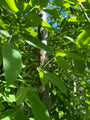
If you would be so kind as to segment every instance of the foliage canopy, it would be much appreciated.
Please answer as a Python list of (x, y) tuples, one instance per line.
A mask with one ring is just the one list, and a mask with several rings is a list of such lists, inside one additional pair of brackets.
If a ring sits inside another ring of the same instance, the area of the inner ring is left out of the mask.
[[(0, 69), (0, 120), (60, 120), (58, 119), (65, 120), (89, 120), (90, 118), (90, 57), (90, 18), (89, 20), (90, 14), (90, 0), (50, 0), (52, 1), (46, 0), (1, 0), (0, 3)], [(38, 94), (39, 78), (44, 86), (49, 80), (49, 97), (50, 101), (49, 108), (49, 113), (46, 106), (40, 99)], [(38, 26), (43, 26), (48, 32), (48, 46), (41, 42), (38, 38)], [(41, 50), (47, 51), (49, 57), (49, 61), (42, 67), (40, 67), (39, 52)], [(47, 13), (47, 22), (42, 19), (39, 15), (40, 9)], [(43, 69), (48, 65), (48, 71)]]

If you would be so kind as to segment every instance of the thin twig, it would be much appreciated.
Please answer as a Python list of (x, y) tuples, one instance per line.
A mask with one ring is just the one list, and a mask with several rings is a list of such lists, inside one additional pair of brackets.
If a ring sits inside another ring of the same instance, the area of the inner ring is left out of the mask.
[(82, 3), (80, 1), (79, 4), (80, 5), (85, 17), (88, 21), (90, 24), (90, 20), (86, 12), (84, 11), (84, 7)]
[(43, 68), (45, 68), (49, 63), (53, 61), (56, 56), (54, 57), (45, 64)]
[(29, 12), (31, 12), (35, 9), (35, 5), (32, 9), (31, 8)]
[[(32, 12), (35, 8), (35, 6), (31, 9), (30, 10), (29, 12)], [(39, 0), (38, 0), (35, 5), (36, 5), (41, 1)]]

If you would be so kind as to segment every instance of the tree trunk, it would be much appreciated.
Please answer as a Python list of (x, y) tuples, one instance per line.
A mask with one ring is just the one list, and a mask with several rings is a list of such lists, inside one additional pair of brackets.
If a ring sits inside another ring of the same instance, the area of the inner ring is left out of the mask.
[[(48, 83), (44, 86), (43, 87), (40, 81), (39, 82), (39, 94), (41, 101), (43, 101), (49, 111), (49, 82), (46, 82)], [(41, 42), (43, 42), (46, 46), (48, 43), (47, 44), (47, 39), (48, 35), (47, 32), (44, 27), (40, 26), (38, 28), (38, 37)], [(48, 61), (48, 57), (46, 51), (40, 50), (40, 66), (43, 67)], [(42, 11), (40, 11), (40, 18), (41, 16), (43, 20), (46, 21), (46, 13)], [(47, 66), (43, 69), (47, 70), (48, 68), (48, 66)]]

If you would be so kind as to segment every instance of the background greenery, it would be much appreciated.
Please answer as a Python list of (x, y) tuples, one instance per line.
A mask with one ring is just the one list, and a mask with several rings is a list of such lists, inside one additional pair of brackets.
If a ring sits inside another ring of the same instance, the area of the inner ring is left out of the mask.
[[(54, 0), (52, 1), (46, 0), (0, 0), (0, 120), (60, 120), (58, 119), (65, 120), (90, 120), (90, 18), (89, 20), (90, 14), (90, 0)], [(47, 82), (47, 78), (49, 81), (49, 113), (46, 106), (40, 99), (38, 90), (39, 86), (39, 79), (44, 86)], [(43, 26), (48, 32), (48, 46), (44, 45), (38, 38), (38, 27), (39, 25)], [(39, 68), (40, 64), (39, 51), (43, 50), (47, 51), (49, 59), (48, 66), (48, 71), (44, 70), (44, 66)], [(48, 13), (47, 16), (47, 22), (43, 20), (39, 15), (39, 11), (40, 9)], [(76, 82), (76, 93), (74, 90), (75, 84)]]

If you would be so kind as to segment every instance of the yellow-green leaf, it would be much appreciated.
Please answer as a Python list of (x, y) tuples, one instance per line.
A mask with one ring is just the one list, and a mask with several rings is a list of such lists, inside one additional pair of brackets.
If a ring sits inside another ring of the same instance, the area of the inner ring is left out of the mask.
[(42, 85), (45, 85), (47, 83), (48, 79), (42, 71), (38, 68), (39, 75)]
[(70, 17), (68, 21), (71, 22), (76, 22), (85, 21), (85, 17), (83, 16), (75, 16), (71, 18)]
[(87, 0), (78, 0), (78, 2), (85, 2)]
[(69, 8), (71, 5), (68, 3), (66, 3), (62, 4), (66, 7), (64, 8)]
[(18, 12), (18, 8), (17, 8), (14, 0), (1, 0), (0, 3), (4, 8), (15, 13)]
[(6, 29), (6, 25), (0, 18), (0, 27), (3, 27), (1, 28)]
[(66, 51), (56, 51), (56, 56), (67, 57), (74, 59), (80, 60), (84, 60), (84, 58), (83, 57), (79, 55), (79, 56), (76, 54)]
[(76, 43), (77, 44), (79, 48), (83, 48), (88, 47), (88, 46), (90, 42), (90, 27), (86, 27), (88, 28), (83, 29), (81, 33), (78, 35)]

